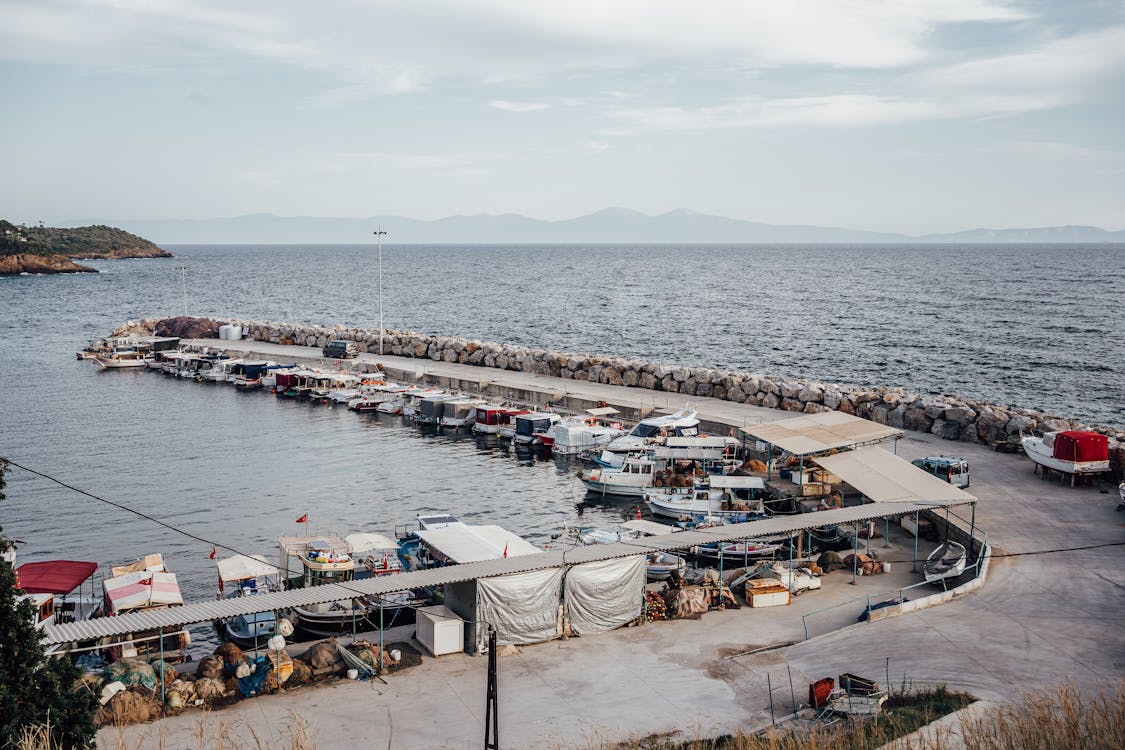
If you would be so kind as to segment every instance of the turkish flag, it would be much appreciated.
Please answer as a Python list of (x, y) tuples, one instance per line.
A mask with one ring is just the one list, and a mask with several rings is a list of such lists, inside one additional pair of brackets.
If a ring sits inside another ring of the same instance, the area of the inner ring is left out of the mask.
[(214, 545), (209, 555), (209, 559), (215, 559), (216, 555), (217, 549)]
[(296, 523), (300, 524), (301, 523), (307, 523), (308, 521), (308, 514), (306, 513), (296, 520)]
[(506, 543), (504, 548), (503, 551), (503, 558), (507, 558), (508, 554), (508, 544)]

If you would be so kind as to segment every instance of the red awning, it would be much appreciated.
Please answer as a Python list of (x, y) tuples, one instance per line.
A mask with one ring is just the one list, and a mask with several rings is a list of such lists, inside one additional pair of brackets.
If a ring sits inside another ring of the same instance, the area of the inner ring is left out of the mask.
[(78, 587), (97, 570), (99, 564), (92, 562), (61, 560), (33, 562), (21, 564), (16, 570), (17, 587), (28, 593), (43, 593), (66, 594)]

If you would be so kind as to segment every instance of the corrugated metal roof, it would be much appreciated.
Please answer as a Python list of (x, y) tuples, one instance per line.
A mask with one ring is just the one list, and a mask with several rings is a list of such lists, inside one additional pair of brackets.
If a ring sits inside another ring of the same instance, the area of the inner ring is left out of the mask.
[(974, 496), (919, 468), (907, 461), (880, 448), (867, 447), (835, 455), (811, 459), (816, 463), (854, 487), (870, 500), (878, 502), (953, 500), (968, 502), (975, 500)]
[(350, 599), (358, 596), (385, 594), (406, 589), (415, 589), (489, 577), (630, 556), (642, 551), (672, 551), (709, 543), (770, 536), (834, 524), (858, 523), (890, 515), (903, 515), (922, 510), (966, 504), (972, 500), (949, 500), (936, 502), (873, 503), (841, 509), (773, 517), (765, 520), (669, 534), (610, 544), (557, 549), (522, 556), (496, 559), (378, 577), (342, 584), (338, 584), (168, 607), (79, 622), (51, 625), (43, 629), (46, 644), (58, 644), (122, 635), (160, 628), (170, 629), (236, 616)]
[(744, 433), (796, 456), (801, 456), (870, 443), (903, 435), (902, 430), (836, 411), (814, 414), (741, 428)]

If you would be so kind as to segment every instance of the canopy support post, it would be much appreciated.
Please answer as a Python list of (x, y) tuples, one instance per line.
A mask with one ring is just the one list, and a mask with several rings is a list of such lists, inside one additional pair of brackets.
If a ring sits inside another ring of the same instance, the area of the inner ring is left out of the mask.
[(853, 574), (851, 584), (854, 585), (856, 581), (858, 566), (858, 546), (859, 548), (858, 526), (858, 522), (853, 522), (854, 543), (853, 560)]

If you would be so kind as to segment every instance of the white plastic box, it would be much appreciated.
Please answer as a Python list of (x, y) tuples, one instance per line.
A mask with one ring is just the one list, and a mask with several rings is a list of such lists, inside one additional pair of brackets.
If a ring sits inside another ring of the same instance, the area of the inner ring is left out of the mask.
[(464, 621), (444, 605), (439, 605), (417, 609), (416, 618), (416, 636), (419, 642), (435, 657), (451, 653), (460, 653), (464, 651)]

